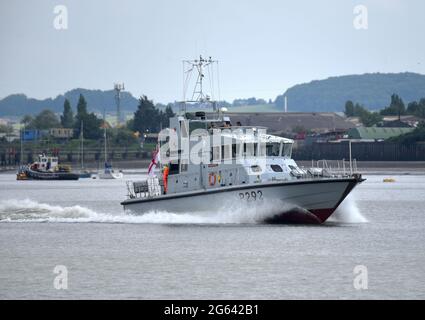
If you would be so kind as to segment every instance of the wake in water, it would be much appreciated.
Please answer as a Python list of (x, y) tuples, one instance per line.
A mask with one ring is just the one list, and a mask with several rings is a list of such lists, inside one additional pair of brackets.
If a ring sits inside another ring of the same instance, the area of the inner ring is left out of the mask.
[(3, 222), (77, 222), (87, 222), (102, 221), (109, 216), (104, 214), (99, 214), (87, 208), (76, 206), (67, 207), (55, 206), (26, 199), (27, 200), (6, 200), (0, 202), (0, 221)]
[[(190, 224), (255, 224), (262, 223), (269, 218), (286, 211), (290, 211), (294, 208), (291, 206), (286, 207), (279, 201), (256, 204), (254, 203), (242, 205), (239, 203), (224, 203), (219, 207), (208, 212), (196, 212), (184, 214), (180, 213), (163, 212), (159, 211), (147, 213), (143, 215), (136, 215), (129, 212), (120, 212), (116, 214), (99, 213), (91, 209), (79, 206), (63, 207), (40, 203), (27, 199), (25, 200), (10, 200), (0, 201), (0, 222), (60, 222), (79, 223), (79, 222), (114, 223)], [(337, 222), (352, 223), (365, 222), (367, 221), (360, 213), (355, 205), (354, 201), (347, 198), (334, 215), (333, 221)]]
[(131, 212), (120, 212), (116, 214), (99, 213), (88, 208), (77, 206), (64, 207), (40, 203), (28, 199), (24, 200), (10, 200), (0, 201), (0, 222), (67, 222), (76, 223), (80, 222), (119, 223), (143, 223), (166, 224), (225, 224), (258, 223), (262, 221), (267, 217), (263, 212), (268, 212), (269, 215), (276, 214), (282, 209), (282, 205), (274, 205), (270, 203), (260, 207), (254, 206), (241, 206), (235, 203), (224, 204), (219, 208), (206, 212), (195, 212), (188, 214), (156, 211), (140, 215), (136, 215)]

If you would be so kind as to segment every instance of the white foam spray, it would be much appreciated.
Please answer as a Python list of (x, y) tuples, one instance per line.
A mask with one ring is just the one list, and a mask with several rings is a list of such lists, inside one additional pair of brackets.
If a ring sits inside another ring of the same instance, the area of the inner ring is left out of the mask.
[(39, 222), (56, 222), (54, 221), (62, 222), (76, 222), (80, 221), (85, 222), (89, 222), (93, 220), (100, 219), (104, 216), (84, 207), (78, 206), (64, 207), (51, 205), (43, 203), (39, 203), (28, 199), (22, 200), (11, 200), (0, 201), (0, 221), (5, 222), (32, 222), (30, 221)]
[(330, 218), (329, 221), (333, 222), (348, 223), (365, 223), (369, 221), (362, 214), (357, 206), (355, 197), (351, 193), (340, 205)]
[[(256, 202), (245, 203), (233, 202), (228, 201), (223, 203), (218, 207), (206, 212), (200, 212), (182, 213), (159, 211), (149, 212), (142, 215), (135, 214), (130, 211), (125, 212), (120, 210), (119, 212), (113, 214), (109, 213), (100, 213), (88, 208), (76, 205), (67, 207), (42, 203), (27, 199), (23, 200), (8, 200), (0, 201), (0, 222), (45, 222), (78, 223), (82, 222), (105, 223), (127, 223), (162, 224), (252, 224), (263, 223), (268, 218), (286, 211), (291, 211), (295, 206), (285, 205), (280, 201)], [(352, 198), (347, 198), (341, 205), (332, 217), (334, 222), (353, 223), (368, 222), (361, 214)]]
[(178, 213), (158, 211), (148, 213), (141, 215), (134, 214), (130, 211), (125, 212), (120, 210), (117, 214), (103, 213), (99, 213), (91, 209), (79, 206), (73, 206), (65, 207), (36, 202), (32, 200), (27, 199), (25, 200), (8, 200), (0, 201), (0, 222), (66, 222), (75, 223), (82, 222), (115, 223), (142, 223), (165, 224), (242, 224), (257, 223), (261, 222), (268, 216), (279, 213), (282, 209), (282, 205), (269, 203), (247, 204), (242, 206), (238, 203), (224, 203), (219, 207), (208, 212)]

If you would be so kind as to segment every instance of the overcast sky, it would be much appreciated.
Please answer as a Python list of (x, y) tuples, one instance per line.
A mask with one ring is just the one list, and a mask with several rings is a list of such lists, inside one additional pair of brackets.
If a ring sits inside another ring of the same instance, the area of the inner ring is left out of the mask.
[[(293, 85), (331, 76), (375, 72), (400, 72), (409, 71), (425, 74), (425, 0), (328, 0), (324, 1), (304, 0), (289, 1), (275, 0), (167, 0), (126, 0), (0, 0), (0, 99), (12, 93), (24, 93), (31, 97), (40, 98), (54, 97), (76, 87), (107, 90), (112, 88), (114, 82), (124, 82), (127, 90), (136, 96), (145, 94), (156, 102), (168, 102), (182, 99), (182, 60), (197, 57), (200, 53), (220, 60), (221, 98), (229, 100), (240, 97), (274, 98)], [(357, 30), (352, 23), (356, 16), (352, 10), (359, 4), (365, 5), (368, 11), (368, 29)], [(65, 4), (68, 14), (68, 30), (54, 29), (54, 7)]]

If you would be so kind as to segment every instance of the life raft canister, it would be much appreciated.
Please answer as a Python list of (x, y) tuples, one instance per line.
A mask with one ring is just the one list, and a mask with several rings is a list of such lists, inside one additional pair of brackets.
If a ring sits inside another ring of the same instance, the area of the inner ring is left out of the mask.
[(209, 182), (210, 186), (211, 186), (215, 185), (216, 181), (216, 177), (215, 173), (210, 173), (209, 176)]

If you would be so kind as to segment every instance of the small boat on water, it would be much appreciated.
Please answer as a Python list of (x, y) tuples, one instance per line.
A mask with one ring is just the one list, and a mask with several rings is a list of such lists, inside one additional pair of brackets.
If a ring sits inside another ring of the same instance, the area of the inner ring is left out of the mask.
[(45, 154), (41, 154), (36, 161), (31, 164), (27, 166), (21, 166), (17, 174), (17, 180), (79, 180), (79, 174), (72, 172), (70, 166), (60, 165), (58, 161), (58, 157), (50, 156), (46, 156)]
[(105, 161), (105, 166), (103, 171), (101, 171), (98, 173), (99, 179), (119, 179), (123, 178), (123, 174), (121, 171), (117, 171), (113, 169), (111, 165), (106, 162)]
[(123, 178), (123, 174), (122, 171), (117, 171), (113, 169), (112, 164), (108, 163), (107, 150), (107, 137), (106, 128), (105, 115), (104, 117), (104, 126), (103, 124), (104, 130), (104, 158), (105, 162), (104, 163), (104, 167), (103, 171), (99, 171), (98, 174), (99, 179), (119, 179)]
[(91, 178), (92, 176), (92, 172), (91, 172), (87, 170), (80, 170), (79, 173), (79, 178)]
[(83, 121), (81, 121), (80, 138), (80, 159), (81, 163), (79, 173), (79, 178), (91, 178), (94, 173), (84, 168), (84, 130)]

